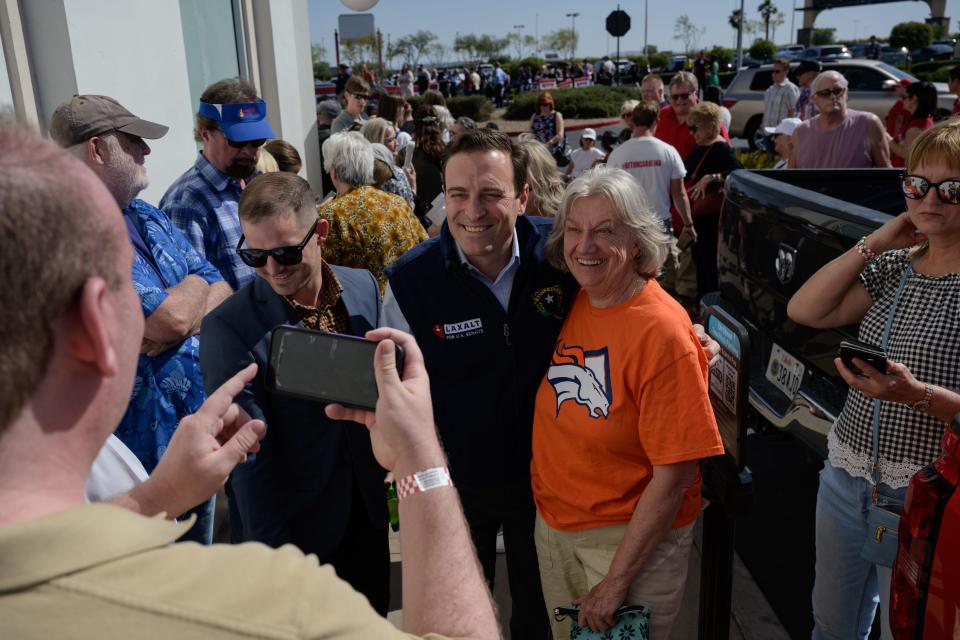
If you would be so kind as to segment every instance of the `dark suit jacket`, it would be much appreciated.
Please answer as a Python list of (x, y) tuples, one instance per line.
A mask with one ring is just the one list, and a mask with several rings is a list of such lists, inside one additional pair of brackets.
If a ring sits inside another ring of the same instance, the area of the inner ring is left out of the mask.
[[(259, 452), (252, 460), (238, 466), (230, 480), (242, 522), (244, 541), (257, 541), (276, 547), (291, 542), (307, 553), (315, 553), (322, 561), (338, 548), (350, 515), (353, 492), (360, 491), (372, 527), (385, 529), (388, 520), (384, 482), (385, 471), (375, 462), (367, 428), (354, 422), (332, 421), (325, 416), (322, 403), (271, 393), (265, 386), (271, 331), (279, 325), (301, 325), (294, 309), (258, 276), (204, 318), (200, 336), (200, 365), (208, 395), (239, 370), (254, 361), (259, 367), (256, 379), (243, 390), (236, 400), (252, 417), (263, 419), (268, 427)], [(343, 299), (350, 316), (351, 333), (359, 336), (376, 327), (381, 306), (378, 284), (368, 271), (331, 266), (343, 286)]]

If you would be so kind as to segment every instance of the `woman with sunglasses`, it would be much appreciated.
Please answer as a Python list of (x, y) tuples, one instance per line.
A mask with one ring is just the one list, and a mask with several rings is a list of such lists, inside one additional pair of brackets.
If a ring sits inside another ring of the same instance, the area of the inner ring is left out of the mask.
[[(859, 359), (852, 360), (864, 377), (858, 377), (837, 358), (834, 365), (851, 387), (843, 409), (828, 435), (828, 457), (821, 475), (816, 514), (816, 577), (813, 594), (815, 626), (813, 638), (867, 638), (879, 599), (881, 610), (889, 613), (890, 568), (864, 559), (860, 553), (866, 540), (874, 538), (875, 529), (868, 526), (867, 517), (875, 498), (895, 505), (902, 500), (912, 476), (939, 455), (944, 422), (957, 408), (949, 390), (960, 388), (960, 120), (949, 120), (919, 134), (910, 151), (902, 184), (907, 210), (860, 240), (855, 246), (817, 271), (789, 301), (788, 316), (797, 323), (821, 329), (859, 324), (859, 340), (885, 349), (889, 363), (886, 371), (878, 371)], [(881, 622), (884, 639), (891, 637), (886, 615)]]
[(903, 99), (903, 107), (907, 113), (904, 123), (889, 141), (891, 156), (891, 163), (893, 167), (904, 167), (904, 159), (908, 156), (912, 144), (921, 133), (933, 126), (938, 96), (936, 87), (932, 83), (925, 81), (910, 83), (904, 89), (906, 94)]
[(554, 101), (550, 92), (541, 92), (537, 99), (537, 111), (532, 116), (530, 122), (530, 130), (536, 139), (547, 146), (553, 155), (557, 147), (564, 139), (564, 124), (562, 114), (555, 110)]
[(707, 293), (718, 290), (717, 257), (718, 227), (723, 199), (723, 183), (730, 172), (741, 167), (733, 148), (721, 134), (722, 116), (719, 106), (711, 102), (703, 102), (693, 106), (687, 119), (688, 128), (696, 143), (696, 147), (685, 157), (684, 162), (687, 174), (685, 178), (697, 240), (691, 250), (696, 267), (697, 289), (697, 302)]

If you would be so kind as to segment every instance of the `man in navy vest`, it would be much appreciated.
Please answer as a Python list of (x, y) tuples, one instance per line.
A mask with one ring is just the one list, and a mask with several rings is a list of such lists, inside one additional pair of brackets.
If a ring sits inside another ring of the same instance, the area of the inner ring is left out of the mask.
[(201, 330), (201, 365), (206, 389), (214, 390), (238, 370), (255, 361), (259, 374), (237, 397), (236, 402), (253, 417), (265, 420), (268, 430), (256, 458), (239, 466), (231, 476), (233, 496), (242, 524), (241, 540), (261, 542), (275, 547), (290, 543), (334, 566), (338, 575), (367, 597), (374, 609), (385, 615), (389, 599), (389, 558), (384, 470), (375, 462), (367, 429), (358, 423), (331, 420), (325, 416), (323, 403), (276, 395), (265, 387), (271, 332), (276, 326), (291, 325), (360, 336), (377, 325), (380, 308), (379, 285), (368, 271), (329, 265), (320, 257), (329, 224), (318, 218), (310, 185), (297, 175), (282, 172), (261, 175), (250, 182), (239, 200), (239, 218), (243, 233), (236, 251), (245, 264), (255, 269), (257, 276), (204, 319)]
[(438, 237), (418, 245), (388, 270), (389, 285), (385, 293), (383, 323), (413, 333), (422, 349), (430, 376), (435, 418), (487, 582), (493, 586), (497, 531), (503, 529), (512, 606), (511, 637), (541, 640), (550, 636), (533, 537), (535, 514), (529, 475), (534, 397), (577, 286), (573, 279), (547, 265), (542, 246), (552, 224), (551, 219), (521, 216), (528, 198), (525, 160), (502, 132), (475, 128), (456, 137), (450, 145), (444, 171), (447, 218)]

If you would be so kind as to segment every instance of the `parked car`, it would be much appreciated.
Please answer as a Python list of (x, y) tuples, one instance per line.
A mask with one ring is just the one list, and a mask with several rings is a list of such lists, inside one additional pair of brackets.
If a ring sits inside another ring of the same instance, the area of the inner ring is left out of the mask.
[(818, 60), (822, 62), (844, 59), (849, 59), (852, 57), (849, 51), (845, 45), (816, 45), (805, 49), (797, 55), (797, 60), (809, 59)]
[(687, 69), (688, 57), (683, 55), (679, 55), (675, 56), (672, 56), (664, 72), (676, 72)]
[(892, 576), (890, 618), (891, 629), (896, 640), (936, 640), (956, 638), (960, 628), (960, 545), (956, 545), (960, 535), (960, 492), (956, 489), (960, 481), (960, 415), (946, 428), (942, 440), (943, 454), (930, 465), (916, 474), (910, 483), (899, 528), (899, 549)]
[[(849, 108), (871, 112), (883, 119), (896, 100), (893, 88), (898, 81), (905, 78), (916, 81), (916, 77), (881, 61), (849, 59), (823, 64), (825, 70), (837, 70), (845, 76), (849, 84)], [(758, 68), (743, 69), (733, 79), (724, 94), (724, 104), (731, 112), (730, 136), (747, 138), (751, 148), (756, 150), (758, 141), (763, 135), (761, 126), (763, 111), (763, 93), (772, 83), (772, 65), (765, 65)], [(938, 117), (946, 117), (951, 113), (956, 96), (950, 94), (946, 83), (934, 83), (938, 91)], [(789, 78), (796, 83), (794, 64)]]
[(788, 45), (777, 50), (774, 58), (791, 60), (795, 59), (806, 48), (801, 45)]
[(892, 65), (906, 66), (910, 55), (908, 49), (905, 47), (883, 46), (881, 49), (880, 60)]
[(913, 63), (923, 62), (933, 60), (949, 60), (953, 58), (954, 54), (954, 45), (940, 44), (931, 44), (929, 46), (911, 51), (911, 58)]

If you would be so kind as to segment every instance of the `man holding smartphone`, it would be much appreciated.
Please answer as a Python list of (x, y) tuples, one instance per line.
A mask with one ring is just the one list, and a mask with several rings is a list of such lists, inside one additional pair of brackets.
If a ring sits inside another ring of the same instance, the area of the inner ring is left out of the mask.
[(324, 415), (322, 402), (280, 396), (265, 386), (272, 331), (281, 324), (359, 336), (377, 326), (380, 300), (378, 284), (369, 271), (329, 265), (322, 258), (323, 244), (328, 234), (328, 221), (318, 218), (310, 185), (297, 175), (282, 172), (260, 175), (245, 188), (239, 202), (239, 217), (243, 234), (236, 249), (241, 260), (256, 271), (256, 277), (206, 317), (202, 325), (200, 360), (206, 389), (216, 389), (238, 369), (255, 362), (261, 372), (237, 398), (237, 403), (252, 416), (266, 421), (268, 431), (255, 458), (238, 467), (231, 476), (232, 494), (242, 522), (241, 541), (259, 541), (275, 548), (291, 543), (335, 567), (339, 576), (365, 595), (377, 611), (385, 615), (389, 602), (389, 558), (384, 470), (375, 461), (367, 431), (358, 424), (331, 420)]
[[(33, 133), (0, 127), (0, 272), (29, 274), (30, 278), (14, 278), (0, 290), (0, 323), (12, 339), (0, 341), (0, 373), (5, 381), (0, 397), (0, 555), (5, 561), (0, 593), (0, 616), (5, 637), (86, 637), (142, 635), (183, 639), (244, 636), (298, 638), (411, 638), (383, 618), (329, 569), (291, 547), (276, 551), (257, 545), (203, 547), (195, 544), (170, 544), (190, 525), (140, 515), (113, 505), (85, 503), (84, 482), (95, 456), (125, 411), (134, 379), (144, 320), (130, 274), (135, 252), (124, 232), (120, 210), (102, 182), (78, 161)], [(491, 602), (479, 574), (455, 493), (448, 485), (404, 497), (399, 506), (404, 523), (404, 629), (411, 634), (440, 633), (455, 637), (500, 638)], [(368, 339), (386, 339), (377, 352), (378, 414), (328, 407), (331, 418), (361, 420), (369, 427), (377, 460), (400, 477), (446, 464), (434, 431), (426, 373), (415, 341), (401, 333), (383, 330), (369, 333)], [(230, 402), (255, 372), (251, 366), (235, 376), (189, 419), (204, 428), (177, 432), (198, 437), (222, 475), (252, 447), (263, 427)], [(175, 473), (160, 493), (182, 498), (193, 489), (180, 487)], [(407, 354), (402, 381), (392, 358), (395, 341)], [(222, 447), (214, 436), (237, 427), (237, 435)]]

